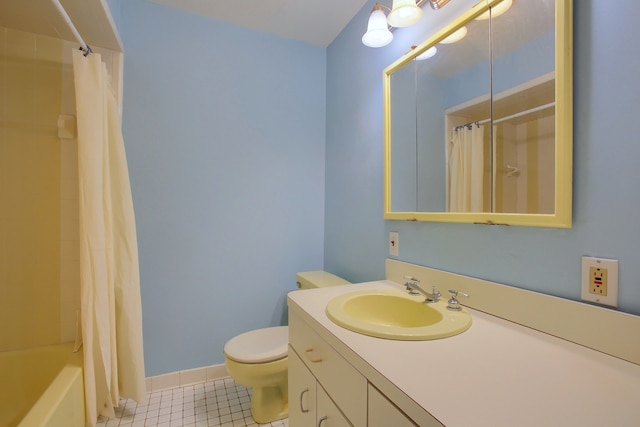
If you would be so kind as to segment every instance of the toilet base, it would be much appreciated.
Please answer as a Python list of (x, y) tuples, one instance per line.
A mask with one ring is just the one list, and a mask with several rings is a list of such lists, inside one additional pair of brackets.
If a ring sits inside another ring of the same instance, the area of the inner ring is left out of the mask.
[(288, 391), (287, 384), (284, 382), (284, 387), (280, 386), (265, 387), (259, 388), (254, 388), (252, 392), (251, 403), (251, 413), (254, 421), (260, 424), (265, 424), (288, 417)]
[(225, 365), (230, 376), (238, 383), (252, 389), (251, 404), (250, 408), (253, 419), (258, 423), (264, 424), (288, 417), (288, 357), (270, 362), (254, 364), (240, 363), (225, 357)]

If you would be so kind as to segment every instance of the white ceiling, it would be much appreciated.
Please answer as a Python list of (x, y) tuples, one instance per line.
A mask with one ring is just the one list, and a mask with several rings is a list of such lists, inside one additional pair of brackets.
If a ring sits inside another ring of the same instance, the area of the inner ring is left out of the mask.
[[(226, 1), (206, 0), (150, 0), (156, 3), (264, 32), (324, 47), (328, 46), (363, 6), (367, 0), (231, 0)], [(74, 40), (74, 36), (50, 0), (0, 0), (0, 26), (61, 38), (67, 40)], [(90, 45), (122, 50), (121, 43), (111, 26), (112, 22), (103, 9), (104, 0), (60, 0), (85, 41)]]
[[(327, 47), (364, 5), (367, 0), (230, 0), (149, 0), (156, 3), (265, 32), (323, 47)], [(61, 38), (67, 40), (75, 40), (65, 21), (50, 0), (0, 0), (0, 26)], [(104, 9), (105, 0), (59, 0), (82, 36), (89, 45), (122, 51), (122, 45), (110, 16)], [(520, 22), (525, 22), (535, 29), (539, 25), (533, 16), (550, 7), (553, 14), (553, 1), (543, 0), (539, 2), (523, 2), (525, 7), (528, 3), (530, 8), (524, 8), (522, 13), (530, 18)], [(522, 26), (512, 31), (520, 40), (527, 29)], [(513, 7), (514, 11), (521, 8)], [(520, 2), (513, 2), (518, 6)]]
[(224, 1), (202, 0), (152, 0), (153, 2), (264, 32), (304, 42), (323, 47), (327, 47), (364, 5), (367, 0), (232, 0)]

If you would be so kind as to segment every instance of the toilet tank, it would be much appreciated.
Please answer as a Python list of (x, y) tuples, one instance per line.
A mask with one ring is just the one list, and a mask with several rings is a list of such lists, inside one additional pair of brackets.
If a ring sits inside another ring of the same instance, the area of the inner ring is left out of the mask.
[(319, 288), (349, 284), (351, 283), (337, 276), (325, 271), (308, 271), (306, 272), (300, 272), (296, 274), (297, 285), (299, 289), (306, 289)]

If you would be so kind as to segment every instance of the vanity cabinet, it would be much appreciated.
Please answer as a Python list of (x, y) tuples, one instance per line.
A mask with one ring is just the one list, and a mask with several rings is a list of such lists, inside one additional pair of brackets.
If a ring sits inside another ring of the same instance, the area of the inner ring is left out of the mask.
[(413, 427), (418, 426), (414, 422), (401, 411), (378, 390), (369, 383), (368, 390), (368, 427), (387, 427), (391, 426), (396, 427)]
[(289, 351), (289, 404), (290, 408), (289, 412), (289, 423), (293, 426), (348, 427), (351, 425), (319, 384), (294, 350), (290, 346)]
[(316, 422), (316, 409), (317, 405), (316, 390), (316, 379), (306, 367), (300, 358), (290, 345), (289, 352), (288, 378), (289, 422), (291, 426), (314, 426)]
[[(322, 426), (345, 425), (366, 426), (367, 410), (367, 380), (300, 318), (293, 314), (289, 324), (290, 357), (289, 368), (289, 385), (290, 419), (292, 426)], [(333, 418), (321, 424), (320, 419), (333, 413)], [(316, 417), (311, 414), (314, 403), (316, 406)], [(299, 414), (301, 420), (300, 424), (296, 423)], [(341, 411), (345, 419), (339, 420)], [(296, 363), (301, 360), (302, 366)], [(343, 420), (347, 424), (340, 424)], [(315, 423), (310, 422), (317, 418)]]
[[(422, 427), (465, 427), (478, 425), (532, 427), (564, 425), (637, 427), (640, 416), (640, 340), (628, 340), (629, 336), (640, 336), (640, 317), (456, 274), (387, 259), (387, 280), (292, 292), (288, 294), (288, 302), (291, 354), (290, 389), (290, 412), (295, 413), (303, 390), (296, 383), (306, 372), (309, 383), (317, 393), (313, 400), (316, 409), (328, 401), (355, 427), (391, 427), (416, 425)], [(418, 341), (380, 339), (351, 331), (336, 324), (327, 315), (327, 305), (340, 296), (355, 292), (401, 289), (404, 275), (410, 275), (430, 283), (454, 283), (457, 288), (474, 296), (465, 301), (477, 305), (466, 307), (474, 320), (468, 331), (446, 339)], [(299, 422), (292, 414), (290, 425), (296, 427), (317, 426), (317, 417), (308, 422)], [(566, 323), (567, 318), (580, 319), (580, 325)], [(330, 427), (333, 421), (328, 418), (320, 427)], [(598, 333), (606, 323), (608, 332)], [(612, 330), (626, 332), (614, 336)], [(542, 312), (530, 307), (545, 307)], [(327, 362), (328, 369), (320, 368)]]
[(417, 425), (380, 392), (368, 382), (367, 378), (354, 367), (302, 319), (297, 314), (290, 312), (289, 319), (289, 424), (296, 427), (338, 427), (345, 426), (366, 427), (409, 427)]
[(317, 406), (316, 427), (351, 427), (351, 425), (321, 386), (317, 385)]

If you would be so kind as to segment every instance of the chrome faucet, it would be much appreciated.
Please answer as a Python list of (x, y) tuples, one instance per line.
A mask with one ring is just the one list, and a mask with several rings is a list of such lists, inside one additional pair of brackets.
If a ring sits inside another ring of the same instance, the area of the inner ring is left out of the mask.
[(460, 296), (469, 297), (469, 294), (464, 293), (457, 290), (449, 290), (449, 293), (453, 295), (448, 301), (447, 309), (455, 311), (460, 311), (462, 308), (457, 298)]
[(432, 286), (432, 291), (428, 292), (421, 288), (418, 284), (420, 280), (412, 276), (403, 276), (407, 281), (404, 286), (408, 290), (410, 295), (417, 295), (422, 294), (425, 298), (425, 302), (430, 303), (436, 303), (441, 295), (441, 293), (437, 290), (435, 286)]

